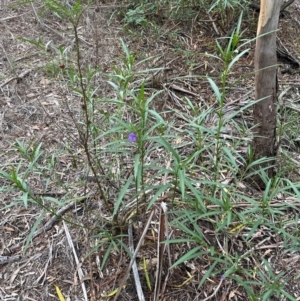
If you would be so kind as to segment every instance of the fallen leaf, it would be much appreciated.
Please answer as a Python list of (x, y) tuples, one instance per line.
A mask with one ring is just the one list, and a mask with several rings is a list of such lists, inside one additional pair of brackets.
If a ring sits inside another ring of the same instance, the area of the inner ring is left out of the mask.
[(229, 300), (233, 298), (235, 295), (235, 291), (231, 291), (228, 298)]
[(58, 286), (56, 284), (55, 286), (56, 292), (60, 301), (65, 301), (65, 299)]
[(41, 85), (48, 85), (50, 82), (51, 81), (45, 78), (42, 78), (40, 82)]

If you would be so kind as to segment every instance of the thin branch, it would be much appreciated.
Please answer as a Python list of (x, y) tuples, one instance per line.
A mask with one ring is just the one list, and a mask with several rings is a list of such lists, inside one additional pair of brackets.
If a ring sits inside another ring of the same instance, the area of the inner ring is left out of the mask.
[(73, 252), (74, 257), (76, 265), (77, 265), (77, 271), (79, 279), (81, 283), (81, 286), (82, 288), (85, 301), (88, 301), (88, 298), (86, 289), (84, 281), (82, 281), (83, 275), (84, 277), (83, 272), (80, 266), (80, 263), (77, 256), (71, 236), (66, 223), (63, 221), (64, 228), (69, 245)]
[(113, 300), (113, 301), (117, 301), (121, 291), (128, 276), (136, 257), (143, 242), (149, 227), (153, 217), (155, 211), (154, 209), (156, 208), (153, 208), (148, 219), (142, 234), (135, 251), (132, 257), (128, 267), (121, 281), (120, 281), (118, 290)]
[[(132, 268), (135, 284), (139, 301), (145, 301), (145, 299), (141, 285), (136, 262), (134, 259), (134, 262), (132, 266)], [(134, 248), (133, 237), (132, 226), (132, 222), (130, 221), (128, 229), (129, 241), (129, 248), (132, 254), (134, 254)]]

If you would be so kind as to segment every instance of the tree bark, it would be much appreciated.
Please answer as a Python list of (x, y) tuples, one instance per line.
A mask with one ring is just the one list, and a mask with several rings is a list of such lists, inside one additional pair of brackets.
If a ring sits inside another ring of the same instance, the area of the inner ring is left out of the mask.
[[(255, 99), (260, 101), (255, 104), (253, 112), (255, 129), (254, 133), (253, 144), (254, 159), (256, 160), (264, 157), (275, 158), (265, 163), (255, 166), (255, 170), (264, 169), (270, 179), (274, 176), (274, 168), (276, 152), (275, 142), (276, 138), (276, 113), (277, 91), (277, 75), (276, 38), (276, 32), (278, 25), (280, 11), (282, 0), (261, 0), (260, 13), (258, 23), (257, 36), (255, 54)], [(252, 179), (260, 188), (264, 188), (264, 183), (258, 172)]]

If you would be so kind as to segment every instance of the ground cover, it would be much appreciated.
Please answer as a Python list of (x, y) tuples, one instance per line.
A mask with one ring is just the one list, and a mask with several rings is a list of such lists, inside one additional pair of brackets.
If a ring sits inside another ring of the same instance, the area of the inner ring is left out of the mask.
[[(145, 300), (154, 300), (156, 294), (163, 300), (299, 300), (299, 235), (298, 230), (299, 194), (299, 70), (284, 61), (279, 67), (278, 142), (278, 177), (273, 180), (266, 179), (267, 189), (262, 191), (247, 182), (251, 164), (249, 154), (252, 137), (253, 63), (256, 12), (251, 9), (244, 15), (240, 45), (250, 40), (231, 56), (244, 52), (231, 69), (220, 58), (215, 39), (227, 35), (236, 17), (226, 23), (218, 14), (192, 19), (189, 10), (182, 10), (180, 22), (168, 17), (169, 10), (158, 11), (153, 15), (140, 15), (125, 2), (120, 4), (92, 4), (81, 13), (75, 32), (67, 13), (62, 17), (43, 2), (13, 5), (14, 1), (1, 4), (0, 120), (1, 128), (0, 267), (0, 300), (52, 300), (58, 299), (55, 284), (69, 300), (114, 300), (117, 288), (123, 287), (117, 300), (139, 300), (136, 290), (136, 281), (131, 270), (128, 279), (130, 236), (134, 249), (144, 237), (135, 259)], [(296, 0), (280, 20), (279, 39), (295, 56), (299, 58), (299, 17), (300, 3)], [(222, 48), (229, 40), (219, 39)], [(221, 74), (228, 70), (224, 83)], [(168, 231), (164, 233), (163, 225), (168, 225)], [(76, 275), (81, 268), (83, 277)], [(167, 240), (167, 245), (159, 242)]]

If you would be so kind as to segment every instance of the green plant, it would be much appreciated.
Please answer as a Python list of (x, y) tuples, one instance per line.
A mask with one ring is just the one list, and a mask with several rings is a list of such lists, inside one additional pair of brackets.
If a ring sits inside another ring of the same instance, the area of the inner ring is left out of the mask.
[[(77, 114), (75, 118), (69, 103), (65, 101), (65, 107), (74, 123), (73, 135), (68, 135), (54, 154), (49, 153), (44, 145), (33, 141), (29, 143), (18, 141), (11, 146), (18, 159), (15, 163), (4, 164), (0, 169), (0, 175), (5, 182), (1, 190), (10, 189), (20, 194), (20, 199), (9, 206), (22, 204), (25, 208), (35, 205), (43, 211), (34, 221), (26, 242), (25, 251), (47, 213), (56, 216), (58, 211), (74, 201), (85, 201), (94, 197), (101, 199), (101, 208), (93, 208), (88, 214), (96, 223), (91, 227), (89, 223), (79, 225), (70, 218), (59, 217), (76, 227), (83, 227), (92, 243), (87, 256), (97, 253), (100, 258), (99, 271), (104, 272), (117, 253), (127, 256), (118, 269), (131, 258), (128, 246), (126, 230), (130, 222), (144, 224), (144, 215), (151, 213), (152, 218), (158, 205), (165, 200), (171, 209), (165, 214), (169, 218), (153, 222), (155, 226), (163, 220), (171, 229), (165, 240), (158, 243), (159, 252), (171, 244), (178, 258), (170, 256), (171, 270), (191, 261), (196, 267), (194, 273), (200, 270), (197, 287), (203, 289), (208, 282), (217, 284), (213, 297), (218, 294), (224, 283), (229, 280), (241, 289), (242, 297), (251, 300), (266, 300), (272, 296), (284, 296), (290, 300), (296, 300), (286, 292), (286, 284), (290, 277), (283, 272), (276, 273), (267, 253), (260, 247), (276, 235), (286, 252), (299, 252), (298, 217), (286, 214), (298, 208), (300, 195), (300, 185), (281, 177), (269, 179), (263, 169), (259, 171), (266, 184), (265, 192), (250, 193), (245, 187), (244, 180), (251, 176), (252, 166), (267, 160), (254, 161), (251, 147), (247, 147), (246, 157), (241, 151), (250, 140), (251, 130), (243, 128), (234, 118), (251, 107), (254, 101), (244, 105), (229, 116), (225, 114), (227, 95), (234, 84), (229, 81), (234, 65), (249, 49), (238, 52), (241, 48), (241, 15), (236, 28), (224, 47), (217, 41), (217, 55), (211, 56), (222, 63), (222, 71), (219, 77), (206, 77), (215, 98), (215, 103), (197, 102), (185, 97), (180, 110), (172, 107), (161, 113), (156, 112), (153, 102), (161, 97), (163, 91), (155, 91), (148, 87), (149, 74), (161, 70), (144, 68), (149, 58), (138, 61), (123, 40), (119, 41), (124, 55), (115, 63), (110, 74), (104, 74), (100, 68), (94, 68), (83, 63), (78, 29), (79, 21), (86, 7), (81, 1), (64, 4), (55, 0), (47, 0), (46, 5), (61, 20), (66, 20), (72, 24), (75, 38), (74, 48), (46, 44), (40, 40), (26, 40), (46, 55), (50, 46), (54, 53), (51, 62), (46, 67), (78, 101)], [(129, 13), (127, 22), (142, 26), (147, 16), (138, 16), (144, 1)], [(80, 174), (79, 180), (74, 176), (71, 182), (66, 181), (59, 171), (59, 165), (67, 162), (72, 174)], [(112, 88), (106, 96), (96, 93), (103, 83), (96, 80), (101, 74)], [(214, 10), (220, 5), (232, 6), (234, 1), (197, 1), (194, 5), (204, 2)], [(37, 175), (45, 186), (41, 192), (35, 190), (31, 182)], [(62, 193), (62, 197), (43, 195), (51, 185)], [(95, 184), (91, 193), (86, 193), (87, 179), (92, 177)], [(143, 266), (148, 288), (152, 286), (149, 274), (145, 262)], [(174, 1), (170, 1), (170, 11), (179, 13), (181, 7), (173, 8)], [(156, 232), (151, 230), (152, 242), (156, 237)], [(159, 234), (161, 239), (166, 233), (163, 228)], [(226, 126), (232, 130), (229, 140)], [(182, 6), (192, 4), (179, 1)], [(78, 197), (77, 191), (84, 192)], [(156, 6), (162, 2), (153, 2)], [(293, 201), (286, 201), (293, 196)]]
[(192, 20), (202, 19), (203, 14), (213, 14), (218, 17), (223, 25), (232, 26), (232, 22), (235, 22), (236, 17), (243, 11), (249, 2), (249, 0), (238, 1), (236, 0), (229, 0), (223, 1), (217, 0), (212, 1), (204, 0), (199, 0), (195, 1), (191, 0), (187, 1), (177, 0), (150, 1), (146, 0), (147, 1), (130, 1), (127, 11), (120, 13), (124, 15), (124, 20), (127, 25), (141, 26), (145, 28), (145, 25), (149, 24), (154, 25), (154, 23), (171, 20), (177, 22), (185, 22)]
[(145, 11), (142, 6), (138, 6), (134, 9), (129, 9), (126, 14), (125, 17), (125, 22), (129, 24), (129, 25), (133, 25), (138, 26), (138, 25), (142, 26), (146, 24), (147, 22), (146, 16), (145, 15)]
[[(286, 206), (274, 207), (274, 200), (277, 194), (287, 195), (292, 187), (297, 196), (299, 192), (299, 185), (287, 184), (281, 178), (268, 179), (265, 173), (262, 169), (261, 174), (267, 185), (261, 199), (253, 199), (239, 193), (236, 187), (220, 183), (220, 174), (222, 170), (230, 174), (235, 179), (235, 183), (239, 183), (238, 174), (244, 179), (250, 176), (251, 166), (260, 162), (245, 159), (233, 149), (227, 147), (227, 143), (222, 137), (222, 131), (225, 125), (234, 117), (224, 118), (223, 109), (225, 102), (225, 96), (227, 92), (227, 79), (229, 75), (229, 71), (238, 60), (247, 50), (235, 55), (235, 50), (240, 39), (240, 31), (241, 17), (237, 29), (233, 33), (224, 49), (217, 43), (220, 59), (225, 66), (220, 79), (221, 85), (220, 89), (213, 79), (207, 78), (214, 92), (218, 106), (215, 110), (210, 109), (198, 111), (189, 100), (190, 113), (195, 115), (188, 124), (188, 136), (193, 140), (194, 152), (188, 156), (189, 173), (179, 179), (178, 187), (185, 187), (189, 192), (182, 196), (189, 208), (172, 212), (176, 217), (171, 222), (172, 227), (180, 230), (186, 234), (179, 238), (166, 241), (175, 245), (190, 244), (190, 249), (172, 265), (173, 269), (184, 262), (189, 261), (195, 262), (199, 258), (206, 257), (211, 262), (210, 267), (204, 275), (198, 286), (203, 285), (207, 279), (219, 275), (233, 280), (244, 288), (250, 300), (266, 299), (273, 294), (283, 295), (291, 300), (296, 300), (288, 294), (280, 278), (271, 273), (268, 280), (269, 288), (265, 289), (263, 281), (257, 280), (248, 269), (243, 267), (243, 261), (247, 259), (253, 248), (250, 237), (262, 227), (270, 228), (273, 233), (282, 233), (281, 237), (284, 241), (297, 238), (282, 231), (280, 224), (274, 224), (271, 220), (280, 220), (286, 210)], [(250, 230), (245, 241), (249, 251), (242, 254), (238, 252), (230, 252), (228, 246), (231, 240), (230, 236), (246, 226)], [(211, 245), (202, 230), (204, 224), (214, 233), (215, 239), (218, 243)], [(216, 127), (208, 129), (204, 126), (206, 118), (213, 113), (217, 115)], [(210, 178), (205, 178), (209, 173), (202, 165), (209, 158), (213, 173)], [(239, 204), (246, 201), (249, 205), (249, 209), (238, 210)], [(257, 286), (262, 289), (258, 292), (254, 293), (252, 286)], [(197, 175), (204, 174), (204, 178), (195, 178), (191, 175)], [(223, 236), (223, 249), (218, 238)], [(180, 113), (182, 119), (188, 120), (189, 118)], [(245, 167), (246, 172), (241, 173), (237, 172)], [(200, 166), (196, 162), (203, 162)], [(251, 148), (249, 152), (251, 159)], [(248, 106), (241, 109), (245, 110)]]

